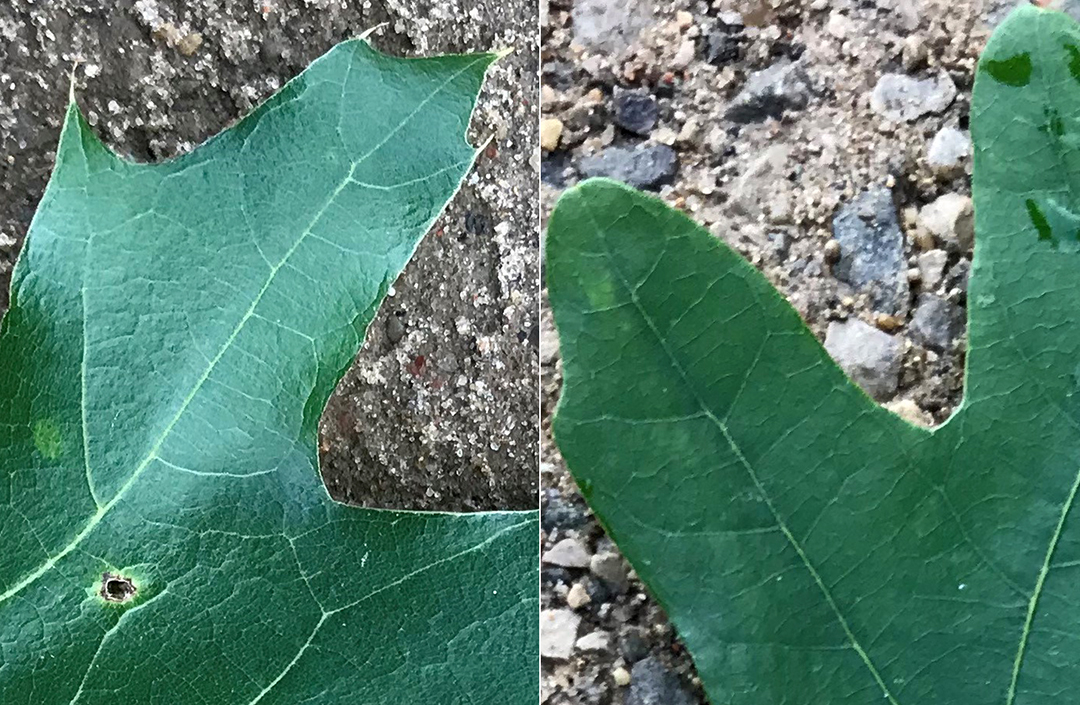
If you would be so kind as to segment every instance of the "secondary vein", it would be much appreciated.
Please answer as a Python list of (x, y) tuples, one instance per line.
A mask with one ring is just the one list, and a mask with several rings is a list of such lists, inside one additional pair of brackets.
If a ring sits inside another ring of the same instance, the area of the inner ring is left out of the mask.
[(1006, 705), (1012, 705), (1015, 699), (1018, 680), (1031, 630), (1040, 597), (1050, 570), (1052, 558), (1060, 539), (1068, 516), (1075, 502), (1080, 486), (1080, 471), (1078, 471), (1073, 483), (1066, 501), (1063, 506), (1055, 530), (1048, 547), (1029, 603), (1020, 641), (1014, 661), (1011, 679), (1006, 701)]
[(320, 618), (305, 641), (294, 656), (285, 666), (280, 673), (263, 688), (247, 705), (255, 705), (260, 701), (283, 680), (311, 646), (320, 629), (329, 617), (350, 609), (388, 590), (398, 586), (431, 569), (460, 558), (474, 552), (485, 548), (506, 534), (531, 524), (531, 519), (504, 527), (482, 541), (472, 546), (418, 568), (378, 588), (351, 602), (329, 611), (323, 610)]

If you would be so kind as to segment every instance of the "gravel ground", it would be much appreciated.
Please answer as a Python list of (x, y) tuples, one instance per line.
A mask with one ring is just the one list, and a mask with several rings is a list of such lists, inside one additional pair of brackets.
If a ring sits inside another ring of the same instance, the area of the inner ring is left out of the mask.
[(403, 56), (515, 47), (516, 51), (492, 68), (474, 120), (473, 143), (495, 136), (466, 185), (420, 248), (370, 328), (366, 344), (330, 402), (321, 430), (322, 473), (336, 499), (382, 507), (460, 510), (536, 507), (537, 460), (535, 382), (537, 373), (536, 122), (538, 116), (535, 0), (387, 0), (361, 3), (341, 0), (8, 0), (0, 10), (0, 309), (6, 310), (10, 271), (51, 168), (70, 72), (75, 62), (78, 100), (99, 134), (116, 150), (139, 160), (157, 160), (185, 152), (239, 118), (335, 43), (385, 22), (371, 40), (379, 50)]
[[(657, 192), (747, 257), (785, 294), (840, 364), (876, 399), (913, 422), (931, 426), (946, 419), (961, 399), (967, 281), (972, 247), (968, 113), (975, 60), (991, 29), (1010, 5), (934, 0), (675, 0), (549, 0), (542, 14), (542, 213), (549, 212), (561, 190), (585, 176), (605, 174)], [(550, 437), (550, 423), (561, 381), (561, 363), (549, 310), (542, 311), (542, 513), (545, 555), (542, 574), (543, 700), (551, 705), (705, 703), (692, 663), (669, 624), (585, 508)]]

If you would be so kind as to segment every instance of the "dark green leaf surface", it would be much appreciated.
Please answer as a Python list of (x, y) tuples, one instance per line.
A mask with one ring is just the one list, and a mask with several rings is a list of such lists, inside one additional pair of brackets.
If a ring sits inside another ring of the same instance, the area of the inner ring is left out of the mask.
[[(537, 693), (536, 513), (438, 514), (356, 509), (331, 502), (318, 476), (315, 447), (319, 414), (388, 288), (470, 167), (474, 153), (463, 138), (491, 53), (409, 61), (383, 56), (358, 39), (337, 46), (247, 118), (188, 155), (160, 165), (131, 164), (108, 152), (71, 102), (53, 173), (14, 275), (10, 308), (0, 333), (0, 699), (5, 705), (55, 703), (533, 703)], [(108, 602), (99, 595), (104, 572), (133, 579), (137, 593), (125, 603)]]
[(590, 181), (564, 195), (550, 222), (547, 263), (549, 292), (564, 355), (565, 383), (554, 431), (568, 464), (600, 519), (678, 626), (714, 704), (1066, 705), (1080, 698), (1080, 518), (1075, 508), (1080, 466), (1080, 33), (1065, 15), (1026, 6), (1011, 15), (992, 38), (979, 66), (973, 108), (977, 242), (969, 296), (969, 348), (965, 400), (950, 420), (933, 431), (912, 426), (877, 406), (843, 375), (791, 308), (756, 270), (708, 233), (660, 203), (612, 182)]

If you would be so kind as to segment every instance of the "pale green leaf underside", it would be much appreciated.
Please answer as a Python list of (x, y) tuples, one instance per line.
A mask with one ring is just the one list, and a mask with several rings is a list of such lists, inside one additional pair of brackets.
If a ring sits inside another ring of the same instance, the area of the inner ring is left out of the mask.
[(548, 286), (565, 362), (565, 382), (554, 431), (565, 458), (596, 513), (678, 626), (714, 704), (1053, 705), (1075, 703), (1080, 682), (1080, 522), (1074, 508), (1080, 474), (1080, 148), (1080, 30), (1063, 14), (1026, 6), (1015, 11), (992, 38), (979, 65), (971, 121), (976, 150), (974, 191), (978, 235), (969, 296), (969, 349), (964, 402), (948, 423), (931, 431), (912, 426), (878, 407), (843, 375), (791, 308), (756, 270), (707, 232), (660, 203), (612, 182), (589, 181), (564, 195), (551, 219), (548, 241)]
[[(318, 476), (315, 448), (318, 417), (390, 284), (470, 168), (474, 153), (463, 138), (491, 53), (410, 60), (387, 57), (357, 39), (332, 49), (247, 118), (184, 157), (158, 165), (132, 164), (108, 152), (71, 103), (52, 175), (13, 277), (11, 306), (0, 331), (0, 687), (3, 703), (405, 703), (534, 702), (536, 691), (536, 513), (511, 512), (459, 515), (357, 509), (331, 502)], [(128, 604), (107, 603), (96, 594), (104, 571), (132, 577), (139, 590)]]

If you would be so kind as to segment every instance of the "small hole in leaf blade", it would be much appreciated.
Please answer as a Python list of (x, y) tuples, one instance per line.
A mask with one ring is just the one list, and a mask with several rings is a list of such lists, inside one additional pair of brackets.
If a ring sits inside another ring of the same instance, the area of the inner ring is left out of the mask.
[(102, 574), (101, 587), (99, 593), (104, 600), (111, 602), (122, 603), (130, 601), (138, 590), (131, 579), (107, 572)]

